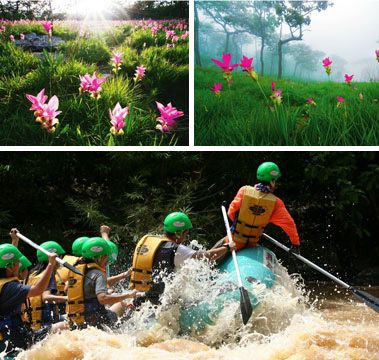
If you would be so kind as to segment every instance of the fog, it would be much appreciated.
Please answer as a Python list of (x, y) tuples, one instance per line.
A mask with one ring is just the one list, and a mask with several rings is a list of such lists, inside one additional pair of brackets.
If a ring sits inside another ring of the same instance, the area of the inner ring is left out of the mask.
[[(337, 0), (330, 2), (326, 10), (312, 12), (310, 16), (311, 22), (303, 27), (302, 41), (291, 41), (283, 46), (283, 77), (299, 77), (309, 80), (328, 80), (321, 62), (324, 57), (329, 57), (333, 61), (331, 77), (332, 81), (344, 81), (343, 74), (354, 74), (354, 81), (368, 81), (379, 80), (379, 64), (376, 59), (375, 50), (379, 48), (379, 0)], [(213, 1), (213, 9), (205, 9), (203, 5), (197, 3), (199, 23), (199, 55), (203, 66), (211, 65), (210, 57), (220, 58), (223, 51), (227, 50), (232, 53), (234, 62), (239, 62), (241, 54), (254, 58), (254, 65), (257, 71), (261, 70), (260, 56), (261, 44), (261, 39), (252, 33), (257, 32), (251, 24), (247, 32), (241, 24), (241, 19), (233, 19), (233, 10), (218, 11), (214, 6), (218, 4), (226, 4), (226, 2)], [(280, 34), (280, 25), (276, 25), (275, 32), (266, 42), (264, 50), (264, 74), (278, 75), (278, 49), (277, 44)], [(298, 45), (307, 45), (308, 52), (303, 59), (299, 58)], [(286, 39), (290, 33), (289, 25), (282, 23), (282, 39)], [(250, 8), (245, 14), (252, 17), (256, 10)], [(228, 45), (226, 47), (226, 34), (225, 30), (231, 33)], [(221, 25), (216, 22), (209, 13), (220, 15), (216, 19)], [(253, 3), (253, 1), (241, 1), (240, 4)], [(227, 19), (228, 23), (223, 29), (222, 24)], [(271, 14), (275, 14), (276, 10), (272, 9)], [(310, 51), (318, 51), (311, 55)], [(232, 34), (236, 31), (241, 33)]]

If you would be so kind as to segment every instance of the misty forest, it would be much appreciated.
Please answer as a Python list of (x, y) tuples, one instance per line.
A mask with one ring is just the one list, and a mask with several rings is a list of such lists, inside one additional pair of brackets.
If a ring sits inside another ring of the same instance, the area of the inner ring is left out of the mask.
[[(320, 1), (196, 1), (195, 6), (195, 59), (196, 143), (200, 145), (377, 145), (379, 129), (376, 124), (378, 119), (379, 37), (373, 15), (379, 4), (365, 1), (355, 10), (351, 3)], [(364, 19), (359, 18), (359, 13), (369, 15)]]

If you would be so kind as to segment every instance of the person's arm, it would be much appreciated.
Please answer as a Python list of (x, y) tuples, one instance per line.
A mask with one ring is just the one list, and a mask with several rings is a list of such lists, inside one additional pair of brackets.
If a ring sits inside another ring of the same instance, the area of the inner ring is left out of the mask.
[(98, 300), (100, 304), (105, 305), (109, 304), (110, 305), (117, 303), (129, 298), (135, 298), (137, 293), (137, 290), (136, 290), (131, 291), (131, 292), (123, 294), (118, 294), (114, 293), (112, 294), (108, 294), (103, 292), (98, 294), (96, 294)]
[(230, 203), (228, 211), (228, 216), (231, 221), (234, 221), (235, 214), (238, 212), (241, 206), (245, 187), (241, 187), (243, 188), (240, 188), (232, 202)]
[(56, 264), (56, 259), (57, 255), (56, 254), (52, 254), (48, 256), (49, 261), (47, 266), (43, 273), (42, 277), (40, 279), (36, 284), (31, 286), (28, 293), (27, 297), (32, 297), (41, 295), (45, 291), (49, 284), (50, 279)]
[(110, 287), (123, 280), (124, 280), (130, 276), (131, 272), (131, 268), (130, 267), (127, 271), (111, 277), (107, 278), (107, 285)]
[(9, 235), (10, 235), (12, 241), (12, 245), (13, 245), (18, 248), (19, 242), (19, 238), (17, 236), (18, 231), (17, 228), (12, 228), (10, 231)]
[(235, 246), (234, 242), (231, 244), (225, 244), (222, 246), (218, 248), (212, 249), (205, 251), (199, 251), (195, 252), (192, 256), (193, 259), (203, 259), (205, 258), (212, 261), (215, 261), (227, 253), (233, 250), (235, 250)]
[(275, 206), (269, 222), (273, 224), (282, 228), (284, 232), (288, 235), (292, 244), (296, 246), (300, 246), (300, 241), (296, 225), (293, 219), (286, 208), (283, 201), (281, 199), (277, 198)]
[(105, 240), (110, 240), (109, 234), (111, 229), (109, 226), (105, 225), (101, 225), (100, 227), (100, 231), (101, 237)]

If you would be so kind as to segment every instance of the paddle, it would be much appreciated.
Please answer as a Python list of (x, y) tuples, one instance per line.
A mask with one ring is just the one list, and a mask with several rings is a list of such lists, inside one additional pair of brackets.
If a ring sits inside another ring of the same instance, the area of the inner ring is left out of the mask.
[[(243, 323), (245, 326), (250, 318), (252, 314), (252, 308), (248, 292), (243, 286), (240, 273), (236, 255), (234, 249), (232, 252), (233, 261), (236, 271), (238, 283), (239, 288), (241, 297), (240, 298), (240, 305)], [(224, 202), (221, 207), (222, 212), (227, 233), (229, 243), (232, 243), (233, 241), (226, 212), (226, 207), (225, 209), (226, 202)]]
[[(21, 233), (17, 232), (17, 237), (31, 246), (47, 255), (51, 255), (51, 253), (44, 249), (40, 246), (35, 243), (23, 235)], [(71, 271), (79, 275), (84, 276), (78, 269), (67, 262), (64, 261), (58, 257), (56, 259), (57, 262)]]
[(336, 277), (318, 266), (302, 256), (293, 252), (287, 247), (276, 240), (263, 232), (263, 236), (275, 245), (290, 253), (298, 259), (314, 269), (318, 271), (329, 278), (350, 291), (360, 300), (364, 302), (368, 306), (377, 312), (379, 312), (379, 299), (368, 293), (357, 289), (341, 280)]

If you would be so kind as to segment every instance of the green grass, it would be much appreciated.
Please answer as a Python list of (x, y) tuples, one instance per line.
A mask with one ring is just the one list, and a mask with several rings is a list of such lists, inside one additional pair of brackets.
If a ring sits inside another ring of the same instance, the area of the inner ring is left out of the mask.
[[(8, 32), (17, 35), (22, 32), (26, 34), (31, 31), (42, 33), (41, 25), (32, 23), (24, 25), (7, 26), (7, 32), (0, 40), (0, 145), (85, 145), (99, 146), (104, 145), (188, 145), (188, 42), (182, 42), (172, 49), (167, 49), (165, 43), (158, 47), (149, 30), (135, 30), (129, 25), (112, 28), (109, 33), (80, 39), (74, 31), (60, 30), (71, 39), (59, 47), (59, 51), (53, 54), (45, 53), (42, 59), (8, 41)], [(59, 125), (53, 134), (46, 133), (36, 122), (25, 94), (36, 95), (44, 87), (49, 98), (55, 94), (59, 99)], [(171, 101), (175, 107), (185, 112), (185, 117), (178, 120), (178, 127), (175, 131), (164, 134), (155, 129), (159, 113), (156, 107), (155, 100), (165, 104)], [(87, 94), (79, 95), (80, 75), (95, 72), (108, 76), (107, 81), (102, 84), (101, 97), (96, 101)], [(118, 101), (122, 107), (129, 106), (129, 114), (125, 120), (124, 136), (112, 136), (109, 131), (111, 126), (108, 109), (113, 109)], [(118, 75), (111, 72), (110, 57), (112, 51), (120, 51), (125, 55), (122, 67)], [(134, 72), (138, 64), (147, 67), (145, 79), (137, 83), (133, 82)], [(141, 47), (141, 41), (150, 39)], [(159, 37), (164, 38), (163, 30)]]
[[(279, 80), (270, 77), (260, 78), (259, 83), (263, 90), (263, 94), (257, 83), (243, 73), (234, 72), (233, 77), (234, 81), (229, 88), (220, 71), (216, 69), (197, 68), (195, 74), (195, 145), (205, 145), (226, 146), (230, 145), (261, 146), (305, 145), (312, 146), (339, 146), (362, 145), (372, 146), (379, 144), (379, 83), (353, 83), (351, 87), (343, 83), (321, 82), (305, 82), (285, 79)], [(282, 104), (276, 107), (271, 103), (271, 80), (275, 80), (277, 89), (282, 89)], [(222, 83), (221, 97), (217, 97), (210, 89), (214, 82)], [(345, 97), (345, 103), (337, 108), (337, 96)], [(317, 106), (306, 106), (306, 100), (311, 97), (316, 102)], [(359, 97), (359, 93), (363, 93), (363, 101)]]

